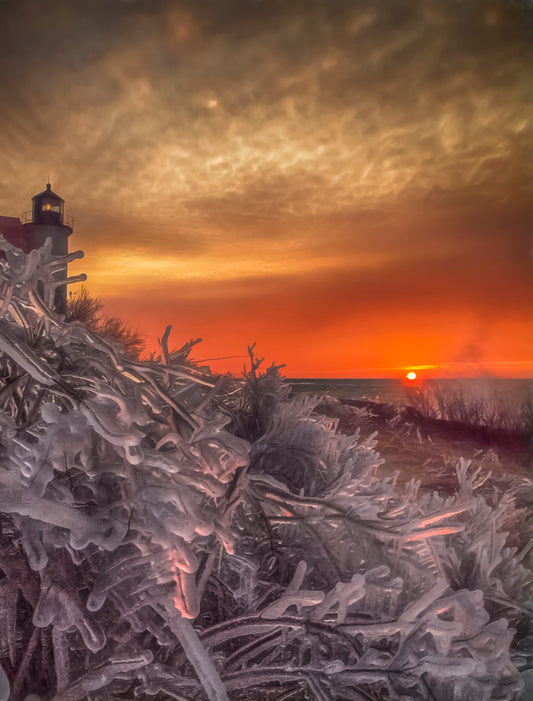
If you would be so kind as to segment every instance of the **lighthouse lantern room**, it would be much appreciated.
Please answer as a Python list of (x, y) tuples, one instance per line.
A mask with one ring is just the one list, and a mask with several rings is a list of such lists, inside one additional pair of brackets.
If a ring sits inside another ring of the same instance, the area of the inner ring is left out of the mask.
[(51, 190), (51, 186), (49, 182), (45, 190), (32, 198), (33, 204), (32, 215), (33, 223), (42, 224), (62, 225), (64, 213), (64, 200)]

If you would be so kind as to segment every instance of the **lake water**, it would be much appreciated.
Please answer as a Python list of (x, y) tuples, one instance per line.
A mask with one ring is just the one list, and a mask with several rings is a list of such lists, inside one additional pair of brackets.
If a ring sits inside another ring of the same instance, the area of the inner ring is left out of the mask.
[(402, 380), (392, 379), (348, 379), (292, 378), (288, 380), (294, 391), (317, 395), (328, 394), (336, 398), (357, 399), (400, 405), (413, 404), (412, 394), (432, 388), (448, 393), (462, 392), (465, 397), (473, 397), (491, 400), (502, 400), (508, 407), (516, 407), (533, 401), (533, 379), (507, 379), (485, 377), (470, 379), (450, 379), (428, 380), (407, 386)]

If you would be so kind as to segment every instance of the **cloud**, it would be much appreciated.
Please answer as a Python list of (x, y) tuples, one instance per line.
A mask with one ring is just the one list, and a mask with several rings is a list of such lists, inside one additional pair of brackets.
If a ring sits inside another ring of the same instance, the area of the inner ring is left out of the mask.
[[(532, 50), (518, 16), (494, 3), (496, 21), (487, 23), (482, 12), (468, 11), (469, 4), (384, 3), (370, 11), (364, 4), (316, 3), (312, 5), (234, 2), (217, 4), (171, 3), (55, 3), (42, 24), (36, 3), (5, 4), (4, 82), (15, 98), (13, 109), (30, 134), (47, 139), (33, 155), (45, 159), (55, 152), (55, 168), (70, 170), (82, 188), (91, 178), (94, 197), (113, 192), (115, 206), (124, 206), (128, 194), (135, 209), (159, 206), (165, 215), (172, 204), (186, 209), (198, 202), (235, 201), (235, 195), (247, 193), (250, 207), (275, 210), (281, 215), (306, 208), (317, 215), (378, 206), (391, 199), (416, 200), (429, 195), (444, 198), (457, 190), (478, 198), (510, 198), (509, 179), (525, 187), (519, 153), (531, 136), (528, 57)], [(23, 129), (7, 125), (3, 138)]]
[[(261, 323), (313, 333), (312, 309), (320, 314), (319, 329), (354, 322), (373, 312), (382, 320), (408, 309), (430, 320), (453, 312), (476, 319), (506, 314), (525, 322), (531, 299), (531, 240), (527, 229), (533, 184), (531, 78), (533, 11), (525, 4), (488, 0), (485, 4), (407, 0), (347, 3), (341, 0), (284, 2), (147, 0), (56, 0), (45, 8), (36, 0), (9, 0), (0, 5), (0, 144), (4, 163), (0, 178), (0, 213), (14, 216), (27, 208), (32, 194), (42, 190), (48, 174), (77, 220), (72, 245), (88, 250), (84, 264), (97, 293), (136, 298), (140, 284), (165, 304), (177, 294), (209, 324), (221, 316), (226, 303), (237, 320), (261, 310)], [(112, 269), (128, 254), (130, 274)]]

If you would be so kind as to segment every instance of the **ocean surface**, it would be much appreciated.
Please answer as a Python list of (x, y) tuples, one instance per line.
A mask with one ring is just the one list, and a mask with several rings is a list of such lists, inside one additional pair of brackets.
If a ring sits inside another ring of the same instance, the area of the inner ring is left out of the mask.
[(533, 379), (506, 379), (487, 377), (469, 379), (447, 379), (416, 381), (409, 384), (399, 379), (345, 379), (293, 378), (287, 379), (295, 392), (303, 392), (314, 395), (330, 395), (337, 398), (358, 399), (398, 405), (417, 405), (417, 396), (421, 393), (431, 394), (432, 390), (448, 394), (461, 392), (465, 398), (477, 398), (489, 401), (500, 401), (510, 408), (518, 407), (533, 402)]

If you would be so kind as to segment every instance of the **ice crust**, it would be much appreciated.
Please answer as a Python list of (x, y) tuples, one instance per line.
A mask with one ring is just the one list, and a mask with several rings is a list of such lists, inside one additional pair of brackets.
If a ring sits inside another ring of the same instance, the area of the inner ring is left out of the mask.
[(275, 367), (260, 375), (253, 353), (251, 370), (242, 380), (217, 378), (186, 360), (190, 344), (170, 354), (164, 334), (160, 359), (138, 362), (76, 322), (68, 323), (41, 300), (36, 288), (40, 282), (49, 301), (57, 284), (52, 274), (67, 261), (52, 257), (49, 244), (27, 256), (4, 242), (6, 260), (0, 261), (0, 421), (2, 457), (0, 471), (0, 698), (85, 699), (142, 698), (247, 699), (251, 688), (260, 697), (338, 699), (380, 698), (449, 701), (518, 700), (522, 684), (512, 645), (516, 626), (527, 620), (532, 576), (522, 560), (528, 549), (512, 544), (508, 531), (524, 520), (510, 493), (491, 500), (481, 490), (485, 480), (462, 462), (457, 470), (458, 488), (456, 495), (420, 495), (416, 482), (399, 491), (393, 478), (380, 476), (374, 437), (340, 435), (335, 422), (315, 414), (318, 398), (292, 397)]

